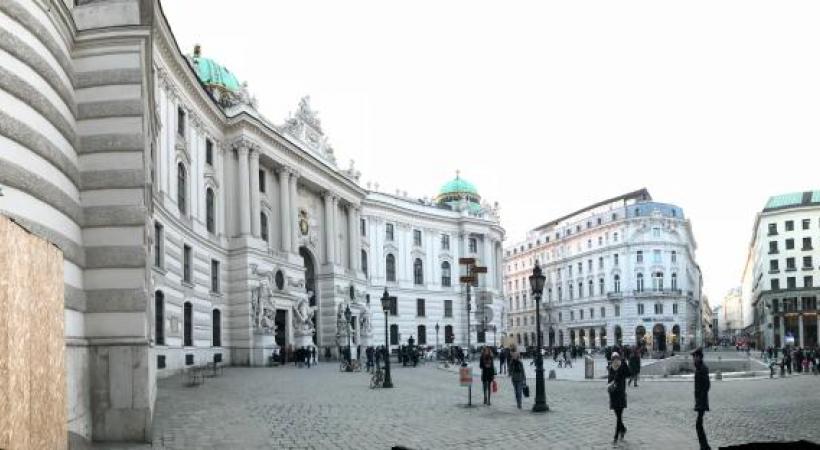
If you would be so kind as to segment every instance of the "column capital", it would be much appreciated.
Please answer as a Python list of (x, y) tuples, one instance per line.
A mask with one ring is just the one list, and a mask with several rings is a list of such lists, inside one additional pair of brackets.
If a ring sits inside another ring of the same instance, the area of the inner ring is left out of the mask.
[(290, 169), (288, 165), (283, 164), (274, 168), (274, 170), (278, 175), (282, 175), (290, 173)]
[(243, 136), (236, 139), (232, 142), (233, 147), (234, 147), (239, 151), (249, 152), (252, 150), (258, 150), (259, 146), (253, 141), (246, 137)]
[(258, 147), (251, 147), (249, 153), (249, 157), (253, 160), (258, 160), (260, 155)]

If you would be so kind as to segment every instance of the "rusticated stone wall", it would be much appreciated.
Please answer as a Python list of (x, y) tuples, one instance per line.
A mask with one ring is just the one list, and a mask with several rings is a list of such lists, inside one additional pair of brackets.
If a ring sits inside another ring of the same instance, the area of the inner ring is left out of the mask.
[(5, 217), (0, 216), (0, 317), (0, 448), (11, 450), (46, 449), (67, 449), (67, 409), (65, 368), (63, 252), (52, 244), (30, 233)]

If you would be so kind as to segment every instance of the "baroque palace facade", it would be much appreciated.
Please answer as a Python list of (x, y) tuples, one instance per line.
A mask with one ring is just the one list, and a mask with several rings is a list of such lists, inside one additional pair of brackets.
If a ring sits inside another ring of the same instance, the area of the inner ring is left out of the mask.
[[(195, 50), (187, 56), (180, 51), (157, 0), (7, 0), (0, 3), (0, 187), (0, 212), (63, 249), (65, 273), (65, 324), (70, 435), (74, 440), (150, 440), (157, 378), (216, 359), (234, 365), (265, 365), (276, 347), (314, 345), (335, 355), (350, 333), (355, 346), (384, 344), (384, 319), (379, 300), (386, 286), (399, 301), (390, 313), (389, 341), (394, 347), (412, 337), (420, 344), (435, 345), (441, 328), (440, 344), (460, 344), (485, 338), (480, 328), (467, 329), (465, 297), (459, 282), (459, 257), (473, 257), (489, 270), (473, 291), (480, 303), (475, 316), (500, 329), (503, 232), (496, 207), (483, 202), (474, 186), (458, 176), (443, 186), (433, 200), (414, 199), (361, 185), (354, 165), (342, 170), (306, 97), (285, 124), (275, 125), (257, 112), (254, 99), (231, 72)], [(349, 323), (343, 319), (346, 307), (353, 313)]]
[(587, 347), (645, 344), (650, 351), (675, 351), (693, 346), (701, 336), (701, 271), (695, 260), (696, 245), (689, 220), (685, 217), (682, 209), (674, 205), (654, 202), (647, 190), (643, 189), (594, 204), (529, 231), (525, 240), (511, 244), (505, 250), (504, 293), (509, 311), (507, 327), (512, 342), (526, 347), (536, 344), (535, 307), (528, 279), (537, 260), (547, 278), (541, 302), (543, 344), (549, 346), (581, 345)]

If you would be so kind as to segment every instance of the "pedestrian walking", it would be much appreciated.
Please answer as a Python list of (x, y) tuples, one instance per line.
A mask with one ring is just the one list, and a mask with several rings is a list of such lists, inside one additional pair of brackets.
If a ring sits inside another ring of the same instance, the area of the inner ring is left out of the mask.
[(484, 396), (484, 404), (489, 406), (491, 403), (491, 390), (495, 374), (494, 361), (492, 353), (488, 347), (484, 347), (480, 359), (481, 378), (482, 380)]
[(518, 409), (522, 409), (522, 401), (523, 389), (526, 384), (526, 376), (524, 367), (520, 359), (520, 355), (517, 351), (513, 351), (511, 355), (511, 359), (509, 363), (509, 373), (513, 385), (516, 402)]
[(629, 382), (630, 384), (634, 384), (635, 387), (638, 387), (638, 382), (640, 371), (641, 362), (640, 361), (640, 351), (636, 348), (632, 351), (628, 360), (628, 364), (631, 375)]
[(607, 389), (609, 394), (610, 409), (614, 410), (617, 419), (615, 433), (613, 442), (617, 442), (620, 437), (622, 441), (627, 430), (622, 421), (623, 410), (627, 407), (626, 386), (626, 379), (631, 375), (627, 364), (622, 362), (620, 355), (616, 352), (613, 352), (611, 365), (608, 371), (608, 385)]
[(504, 374), (506, 370), (507, 361), (506, 360), (506, 349), (502, 349), (499, 353), (499, 373)]
[(710, 450), (703, 426), (703, 417), (705, 412), (709, 411), (708, 392), (710, 388), (710, 382), (708, 368), (703, 362), (703, 353), (701, 348), (698, 348), (692, 352), (693, 360), (695, 367), (694, 384), (695, 406), (694, 410), (697, 412), (696, 430), (701, 450)]
[(311, 353), (314, 366), (315, 364), (316, 366), (318, 362), (317, 359), (317, 351), (315, 346), (314, 345), (311, 349)]

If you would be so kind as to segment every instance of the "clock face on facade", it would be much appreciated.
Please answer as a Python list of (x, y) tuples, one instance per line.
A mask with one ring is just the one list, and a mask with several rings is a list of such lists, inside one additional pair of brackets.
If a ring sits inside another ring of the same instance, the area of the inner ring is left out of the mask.
[(299, 224), (299, 228), (302, 235), (307, 235), (309, 231), (309, 222), (308, 224), (307, 216), (305, 211), (300, 211)]

